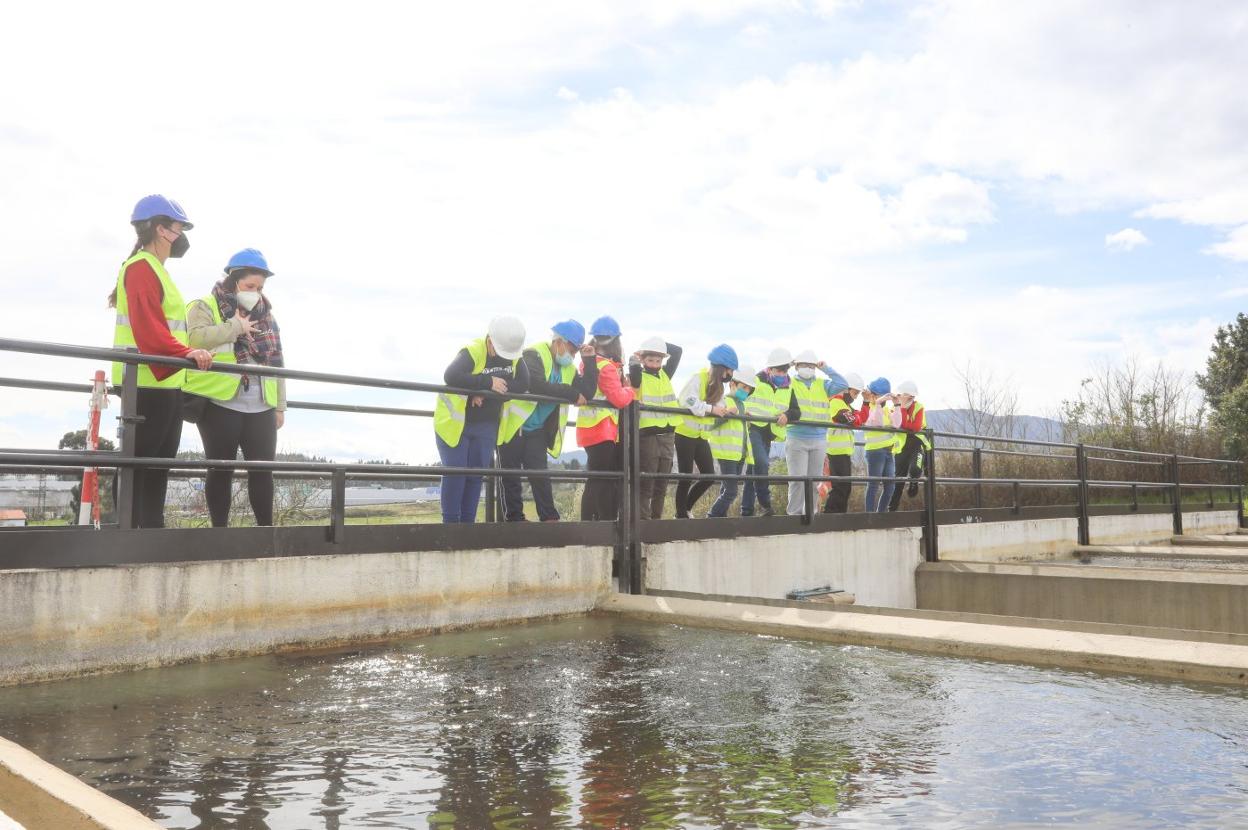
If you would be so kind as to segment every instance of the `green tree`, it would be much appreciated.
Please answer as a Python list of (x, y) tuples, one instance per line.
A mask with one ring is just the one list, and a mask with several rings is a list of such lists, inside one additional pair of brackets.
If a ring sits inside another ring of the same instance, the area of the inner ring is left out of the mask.
[(1218, 328), (1208, 360), (1205, 373), (1197, 376), (1197, 382), (1214, 412), (1212, 421), (1215, 428), (1221, 434), (1225, 451), (1236, 457), (1248, 457), (1248, 316), (1240, 312), (1233, 323)]
[[(58, 443), (58, 449), (87, 450), (87, 437), (89, 432), (85, 429), (65, 433)], [(98, 440), (98, 450), (103, 451), (111, 451), (115, 450), (114, 442), (101, 436)]]

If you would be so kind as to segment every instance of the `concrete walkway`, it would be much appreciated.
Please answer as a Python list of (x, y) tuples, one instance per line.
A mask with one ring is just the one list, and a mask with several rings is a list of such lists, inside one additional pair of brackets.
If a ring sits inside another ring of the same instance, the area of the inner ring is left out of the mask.
[(1248, 646), (1081, 632), (1043, 627), (1013, 626), (837, 611), (824, 608), (794, 608), (650, 596), (616, 595), (606, 598), (597, 609), (602, 612), (653, 621), (700, 626), (856, 645), (874, 646), (969, 658), (1019, 662), (1067, 668), (1098, 670), (1248, 686)]

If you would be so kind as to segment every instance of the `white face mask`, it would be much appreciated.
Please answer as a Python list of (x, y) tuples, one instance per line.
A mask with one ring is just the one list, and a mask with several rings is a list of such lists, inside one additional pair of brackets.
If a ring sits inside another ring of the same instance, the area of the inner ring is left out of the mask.
[(816, 375), (816, 370), (812, 367), (799, 367), (796, 371), (797, 376), (801, 379), (806, 380), (812, 380)]
[(236, 299), (239, 305), (247, 311), (251, 311), (256, 306), (260, 299), (261, 295), (259, 291), (241, 291), (236, 293)]

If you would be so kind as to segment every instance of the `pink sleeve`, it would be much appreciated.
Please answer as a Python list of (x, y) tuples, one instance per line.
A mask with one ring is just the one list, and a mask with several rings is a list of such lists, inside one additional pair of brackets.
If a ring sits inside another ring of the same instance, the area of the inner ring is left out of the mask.
[(900, 409), (895, 406), (891, 411), (891, 416), (892, 426), (895, 428), (900, 428), (902, 421), (902, 413)]
[(629, 386), (623, 386), (617, 366), (613, 364), (607, 372), (599, 371), (599, 387), (607, 401), (616, 407), (625, 407), (634, 400), (634, 390)]

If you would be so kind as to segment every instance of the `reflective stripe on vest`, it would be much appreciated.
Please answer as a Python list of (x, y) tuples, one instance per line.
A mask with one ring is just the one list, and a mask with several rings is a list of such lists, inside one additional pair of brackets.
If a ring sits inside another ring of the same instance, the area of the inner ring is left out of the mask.
[[(778, 417), (784, 410), (780, 408), (776, 395), (776, 391), (769, 384), (760, 381), (754, 392), (749, 399), (750, 407), (750, 414), (770, 418)], [(763, 421), (751, 421), (751, 425), (761, 427), (771, 422)]]
[[(608, 417), (618, 426), (619, 419), (618, 410), (608, 407), (587, 405), (578, 407), (576, 424), (577, 428), (592, 428)], [(597, 356), (596, 363), (600, 376), (604, 371), (609, 370), (615, 371), (614, 362), (605, 357)], [(601, 390), (601, 380), (598, 388)]]
[[(670, 377), (661, 368), (655, 375), (642, 370), (640, 389), (640, 402), (645, 405), (659, 406), (673, 408), (677, 407), (677, 397), (673, 389)], [(639, 429), (662, 427), (677, 427), (683, 422), (681, 414), (651, 412), (643, 410), (640, 412)]]
[(914, 419), (921, 425), (919, 429), (911, 432), (901, 433), (897, 434), (897, 440), (894, 450), (894, 454), (899, 454), (903, 451), (907, 436), (911, 434), (915, 435), (923, 448), (927, 450), (931, 450), (931, 442), (927, 435), (921, 430), (926, 428), (923, 405), (916, 402), (914, 405)]
[[(717, 425), (706, 435), (713, 457), (720, 460), (739, 461), (744, 459), (749, 463), (753, 463), (752, 452), (746, 437), (746, 422), (737, 419), (725, 418), (717, 420)], [(749, 414), (747, 405), (745, 414)]]
[[(513, 439), (536, 409), (538, 405), (536, 401), (510, 400), (504, 403), (500, 420), (498, 443), (503, 445)], [(551, 458), (557, 458), (561, 453), (564, 432), (569, 414), (569, 407), (566, 403), (559, 406), (558, 424), (554, 437), (554, 444), (546, 449)], [(542, 342), (527, 347), (525, 351), (532, 350), (538, 354), (543, 370), (543, 379), (550, 378), (554, 362), (550, 342)], [(576, 371), (574, 364), (560, 366), (560, 377), (558, 382), (564, 385), (571, 385), (575, 377)]]
[[(434, 422), (435, 433), (450, 447), (458, 446), (463, 431), (467, 406), (467, 397), (457, 394), (439, 393), (435, 407)], [(463, 347), (468, 353), (473, 362), (472, 374), (477, 375), (481, 374), (485, 367), (487, 359), (487, 349), (484, 337), (471, 342)], [(511, 366), (514, 378), (519, 360), (512, 360)]]
[[(790, 407), (792, 399), (792, 386), (779, 389), (772, 388), (772, 399), (776, 409), (775, 416), (786, 413)], [(772, 422), (771, 429), (775, 441), (785, 441), (787, 433), (787, 427)]]
[[(161, 262), (149, 252), (141, 250), (123, 262), (116, 284), (116, 310), (113, 348), (137, 350), (137, 345), (131, 325), (125, 286), (125, 272), (130, 265), (141, 260), (146, 261), (154, 271), (162, 287), (161, 308), (170, 332), (175, 341), (185, 346), (188, 342), (185, 303), (179, 291)], [(146, 388), (181, 388), (185, 380), (185, 370), (179, 369), (163, 380), (158, 380), (146, 364), (136, 364), (138, 371), (138, 386)], [(123, 383), (125, 363), (112, 363), (112, 380), (114, 387)]]
[[(225, 401), (233, 399), (236, 395), (242, 379), (239, 374), (207, 372), (188, 369), (183, 387), (185, 392), (213, 399)], [(218, 345), (211, 350), (216, 363), (236, 364), (237, 360), (234, 344), (231, 342)], [(261, 379), (264, 401), (269, 407), (276, 408), (278, 403), (278, 384), (276, 378), (265, 377)], [(202, 300), (210, 309), (214, 325), (225, 325), (216, 298), (210, 295)]]
[(830, 400), (823, 379), (816, 379), (808, 385), (799, 379), (795, 379), (792, 383), (791, 390), (799, 405), (801, 422), (831, 423)]
[[(681, 415), (682, 421), (676, 428), (676, 433), (690, 438), (706, 438), (715, 427), (715, 418), (711, 416), (695, 416), (691, 414)], [(701, 389), (701, 399), (705, 401), (708, 389), (709, 367), (698, 370), (697, 376), (699, 380), (696, 388)]]
[[(865, 449), (870, 450), (876, 450), (886, 448), (892, 448), (896, 442), (895, 433), (867, 429), (864, 433)], [(882, 415), (882, 423), (891, 425), (891, 416), (892, 408), (891, 404), (885, 404)], [(868, 404), (875, 409), (875, 404)]]
[[(834, 427), (828, 429), (827, 454), (831, 456), (852, 455), (854, 448), (854, 430), (846, 428), (838, 428)], [(839, 396), (834, 396), (830, 403), (830, 413), (833, 419), (842, 411), (852, 411), (851, 407)]]

